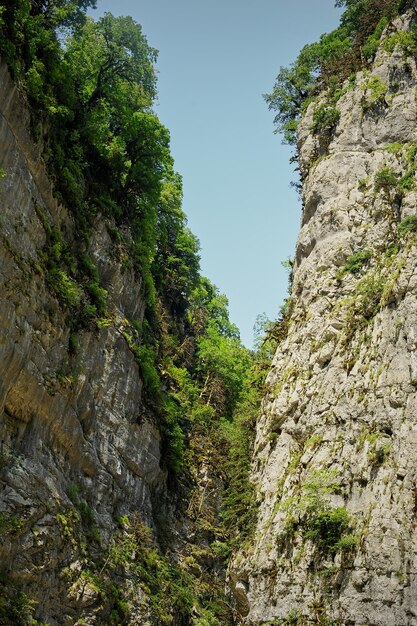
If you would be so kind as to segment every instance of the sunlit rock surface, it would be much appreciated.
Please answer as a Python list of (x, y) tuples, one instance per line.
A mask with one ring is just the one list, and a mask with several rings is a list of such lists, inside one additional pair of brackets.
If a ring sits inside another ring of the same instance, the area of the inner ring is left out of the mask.
[[(36, 149), (27, 130), (29, 122), (25, 107), (5, 68), (0, 66), (0, 164), (6, 174), (0, 183), (0, 399), (0, 560), (2, 576), (37, 598), (38, 608), (35, 613), (50, 625), (74, 624), (82, 608), (86, 624), (105, 623), (94, 616), (104, 601), (96, 589), (78, 577), (88, 564), (78, 561), (80, 546), (71, 534), (79, 523), (71, 517), (71, 493), (94, 518), (96, 552), (104, 550), (120, 516), (136, 511), (148, 525), (153, 525), (153, 502), (164, 494), (165, 478), (160, 468), (160, 436), (157, 428), (142, 406), (142, 384), (135, 358), (123, 336), (125, 319), (140, 321), (144, 315), (140, 283), (126, 264), (110, 255), (110, 237), (104, 225), (98, 222), (86, 251), (98, 268), (103, 286), (109, 293), (109, 319), (101, 328), (78, 331), (78, 349), (74, 352), (69, 351), (70, 311), (62, 308), (47, 285), (42, 255), (46, 241), (46, 227), (60, 227), (74, 247), (81, 245), (71, 217), (55, 199), (40, 155), (42, 149)], [(136, 590), (129, 623), (145, 623), (143, 615), (139, 618), (133, 607), (140, 602), (140, 591)]]
[[(371, 70), (360, 73), (335, 105), (342, 115), (331, 137), (315, 136), (311, 129), (314, 104), (310, 106), (299, 128), (300, 161), (304, 178), (302, 224), (296, 248), (291, 317), (287, 339), (278, 348), (267, 382), (267, 390), (257, 431), (252, 478), (258, 489), (259, 511), (257, 526), (252, 542), (233, 558), (230, 575), (231, 584), (244, 624), (280, 623), (396, 626), (417, 625), (417, 394), (417, 248), (413, 222), (405, 219), (416, 214), (415, 176), (410, 148), (417, 141), (416, 98), (417, 75), (415, 59), (397, 48), (390, 56), (381, 46)], [(416, 10), (397, 20), (389, 33), (410, 28)], [(382, 96), (375, 98), (370, 81), (377, 76), (383, 86)], [(325, 526), (326, 514), (339, 519)]]

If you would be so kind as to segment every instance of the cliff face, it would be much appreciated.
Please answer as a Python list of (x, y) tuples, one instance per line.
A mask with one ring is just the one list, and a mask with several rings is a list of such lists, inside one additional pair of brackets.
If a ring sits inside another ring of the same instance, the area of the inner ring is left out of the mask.
[[(417, 624), (416, 456), (417, 452), (417, 292), (416, 93), (417, 79), (416, 62), (404, 43), (417, 16), (414, 8), (387, 29), (372, 67), (344, 85), (338, 101), (329, 103), (327, 93), (309, 107), (299, 127), (299, 151), (303, 178), (303, 219), (296, 250), (289, 330), (275, 356), (267, 382), (267, 391), (257, 431), (252, 477), (259, 494), (258, 523), (251, 545), (234, 557), (230, 572), (232, 585), (244, 623), (327, 624), (393, 626)], [(339, 118), (332, 128), (314, 129), (314, 113), (320, 105), (337, 108)]]
[[(80, 572), (88, 567), (88, 555), (78, 539), (90, 533), (94, 552), (100, 553), (116, 529), (116, 518), (136, 511), (147, 525), (153, 525), (152, 503), (154, 498), (161, 500), (165, 490), (165, 476), (160, 467), (160, 434), (152, 419), (146, 415), (141, 401), (142, 385), (137, 363), (123, 334), (128, 320), (142, 320), (143, 306), (140, 282), (123, 261), (123, 255), (116, 256), (105, 225), (98, 223), (86, 251), (98, 269), (102, 285), (108, 292), (108, 319), (102, 328), (79, 330), (77, 352), (69, 350), (71, 312), (62, 308), (47, 285), (42, 257), (50, 228), (59, 228), (73, 247), (80, 246), (72, 218), (54, 199), (40, 154), (29, 137), (27, 113), (3, 65), (0, 74), (0, 143), (1, 165), (5, 175), (0, 184), (1, 225), (0, 252), (0, 347), (1, 359), (0, 412), (0, 477), (1, 481), (0, 524), (2, 537), (0, 556), (2, 583), (30, 590), (39, 603), (35, 613), (49, 624), (73, 623), (82, 612), (87, 624), (104, 602), (99, 590), (87, 580), (79, 581)], [(130, 618), (136, 624), (134, 610)]]

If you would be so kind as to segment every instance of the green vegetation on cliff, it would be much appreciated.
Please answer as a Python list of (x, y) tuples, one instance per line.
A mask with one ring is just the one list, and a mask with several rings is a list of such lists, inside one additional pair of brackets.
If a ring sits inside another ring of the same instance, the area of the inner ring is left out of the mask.
[[(275, 121), (276, 131), (283, 133), (284, 141), (294, 145), (296, 141), (297, 124), (303, 112), (314, 97), (327, 88), (333, 104), (341, 94), (341, 87), (344, 80), (352, 76), (374, 58), (384, 29), (392, 19), (406, 10), (410, 5), (410, 0), (336, 0), (335, 5), (344, 8), (340, 24), (334, 31), (322, 35), (318, 42), (306, 45), (301, 51), (296, 61), (289, 68), (281, 67), (271, 93), (264, 96), (269, 108), (276, 112)], [(416, 43), (415, 33), (408, 33), (406, 42), (399, 34), (387, 39), (388, 49), (398, 44), (406, 51), (414, 50)], [(334, 109), (330, 114), (322, 115), (323, 121), (315, 119), (315, 126), (319, 123), (332, 124), (337, 120), (337, 114)]]
[[(33, 4), (27, 0), (1, 5), (1, 35), (0, 52), (26, 92), (31, 108), (33, 134), (44, 141), (49, 167), (53, 174), (56, 194), (75, 216), (79, 244), (87, 243), (95, 220), (104, 220), (117, 248), (123, 246), (126, 264), (131, 264), (142, 282), (146, 305), (144, 321), (129, 320), (123, 335), (138, 360), (149, 404), (164, 420), (167, 467), (179, 471), (184, 457), (183, 443), (188, 422), (198, 419), (198, 414), (231, 416), (241, 391), (243, 378), (252, 357), (240, 343), (238, 331), (228, 320), (227, 301), (199, 272), (199, 243), (187, 226), (187, 220), (181, 208), (182, 197), (181, 178), (174, 170), (169, 145), (169, 132), (159, 121), (152, 108), (156, 93), (155, 50), (149, 46), (140, 26), (129, 17), (114, 17), (109, 12), (97, 21), (86, 17), (84, 10), (95, 2), (53, 2)], [(86, 254), (78, 254), (60, 231), (41, 217), (48, 236), (43, 260), (49, 285), (63, 306), (70, 310), (73, 338), (79, 329), (109, 317), (106, 305), (106, 291), (100, 284), (97, 269)]]
[[(74, 487), (69, 495), (74, 507), (56, 514), (56, 522), (63, 539), (72, 547), (74, 559), (84, 563), (81, 572), (67, 571), (68, 585), (87, 587), (101, 605), (101, 618), (108, 623), (124, 623), (130, 607), (129, 585), (115, 586), (115, 579), (131, 581), (143, 591), (147, 599), (143, 601), (152, 623), (211, 625), (232, 623), (232, 612), (224, 597), (222, 571), (233, 543), (249, 535), (254, 519), (254, 498), (249, 473), (255, 422), (272, 346), (270, 338), (254, 354), (241, 344), (237, 328), (229, 321), (227, 300), (210, 281), (199, 274), (199, 243), (189, 229), (182, 208), (182, 181), (174, 166), (170, 151), (168, 130), (161, 124), (152, 107), (156, 96), (156, 51), (149, 46), (140, 26), (129, 17), (115, 17), (109, 13), (96, 21), (86, 16), (86, 8), (95, 6), (94, 0), (33, 2), (22, 0), (0, 3), (0, 54), (27, 98), (31, 115), (31, 131), (35, 140), (42, 142), (56, 197), (69, 209), (75, 221), (76, 239), (50, 220), (39, 205), (35, 208), (47, 239), (36, 270), (58, 301), (70, 330), (68, 352), (74, 362), (85, 331), (97, 332), (114, 325), (136, 359), (144, 389), (144, 410), (156, 419), (162, 436), (162, 461), (179, 515), (191, 519), (195, 534), (194, 544), (173, 560), (166, 520), (157, 520), (159, 547), (135, 511), (121, 525), (109, 544), (101, 537), (91, 509)], [(105, 224), (112, 243), (112, 256), (135, 273), (145, 302), (144, 319), (120, 319), (113, 310), (100, 271), (88, 254), (90, 240), (97, 223)], [(30, 602), (24, 605), (21, 618), (16, 617), (19, 608), (13, 588), (6, 580), (0, 619), (24, 624), (31, 617)], [(201, 490), (202, 470), (209, 478)]]

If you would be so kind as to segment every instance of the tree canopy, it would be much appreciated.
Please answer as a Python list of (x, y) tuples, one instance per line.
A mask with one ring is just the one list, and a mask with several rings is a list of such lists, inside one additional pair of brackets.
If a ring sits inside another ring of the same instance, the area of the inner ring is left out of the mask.
[(298, 122), (305, 108), (314, 96), (336, 82), (340, 84), (374, 57), (383, 29), (393, 17), (404, 11), (410, 4), (409, 0), (336, 0), (335, 6), (344, 8), (339, 27), (330, 33), (322, 35), (319, 41), (304, 47), (295, 62), (288, 67), (281, 67), (271, 93), (263, 95), (270, 109), (276, 113), (275, 119), (276, 131), (282, 133), (284, 142), (292, 144), (296, 143), (296, 131)]

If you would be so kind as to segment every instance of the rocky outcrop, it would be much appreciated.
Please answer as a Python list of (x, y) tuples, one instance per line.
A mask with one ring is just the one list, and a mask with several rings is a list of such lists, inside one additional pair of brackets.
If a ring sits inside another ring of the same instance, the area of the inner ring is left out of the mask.
[[(274, 357), (257, 432), (252, 478), (259, 492), (258, 524), (251, 544), (234, 557), (229, 574), (244, 624), (323, 624), (396, 626), (417, 625), (417, 465), (417, 262), (416, 169), (417, 123), (416, 106), (417, 69), (414, 56), (409, 54), (398, 33), (409, 31), (416, 19), (415, 8), (393, 23), (386, 32), (372, 67), (344, 84), (339, 100), (328, 104), (327, 93), (309, 107), (299, 127), (300, 162), (304, 178), (302, 227), (297, 242), (288, 334)], [(312, 126), (315, 107), (329, 104), (341, 113), (335, 128), (313, 133)]]
[[(48, 228), (58, 228), (74, 250), (81, 245), (71, 216), (55, 199), (41, 156), (41, 147), (36, 147), (28, 134), (28, 114), (16, 87), (12, 84), (5, 67), (0, 68), (0, 152), (3, 177), (0, 183), (0, 286), (2, 293), (0, 304), (0, 534), (0, 566), (3, 584), (16, 586), (35, 602), (34, 616), (51, 625), (73, 624), (82, 613), (84, 623), (109, 623), (104, 616), (98, 622), (94, 616), (103, 600), (98, 590), (85, 579), (81, 587), (77, 578), (87, 566), (87, 551), (78, 545), (77, 533), (90, 535), (94, 551), (103, 552), (116, 527), (118, 517), (134, 512), (151, 527), (154, 523), (153, 500), (161, 502), (165, 489), (165, 474), (160, 468), (160, 434), (157, 426), (142, 405), (142, 383), (137, 363), (124, 333), (129, 320), (142, 321), (144, 306), (140, 282), (121, 254), (117, 255), (105, 224), (97, 222), (86, 251), (98, 269), (101, 285), (108, 293), (107, 318), (100, 323), (78, 331), (76, 351), (69, 349), (71, 309), (62, 307), (47, 285), (44, 259)], [(132, 623), (144, 623), (131, 611)]]

